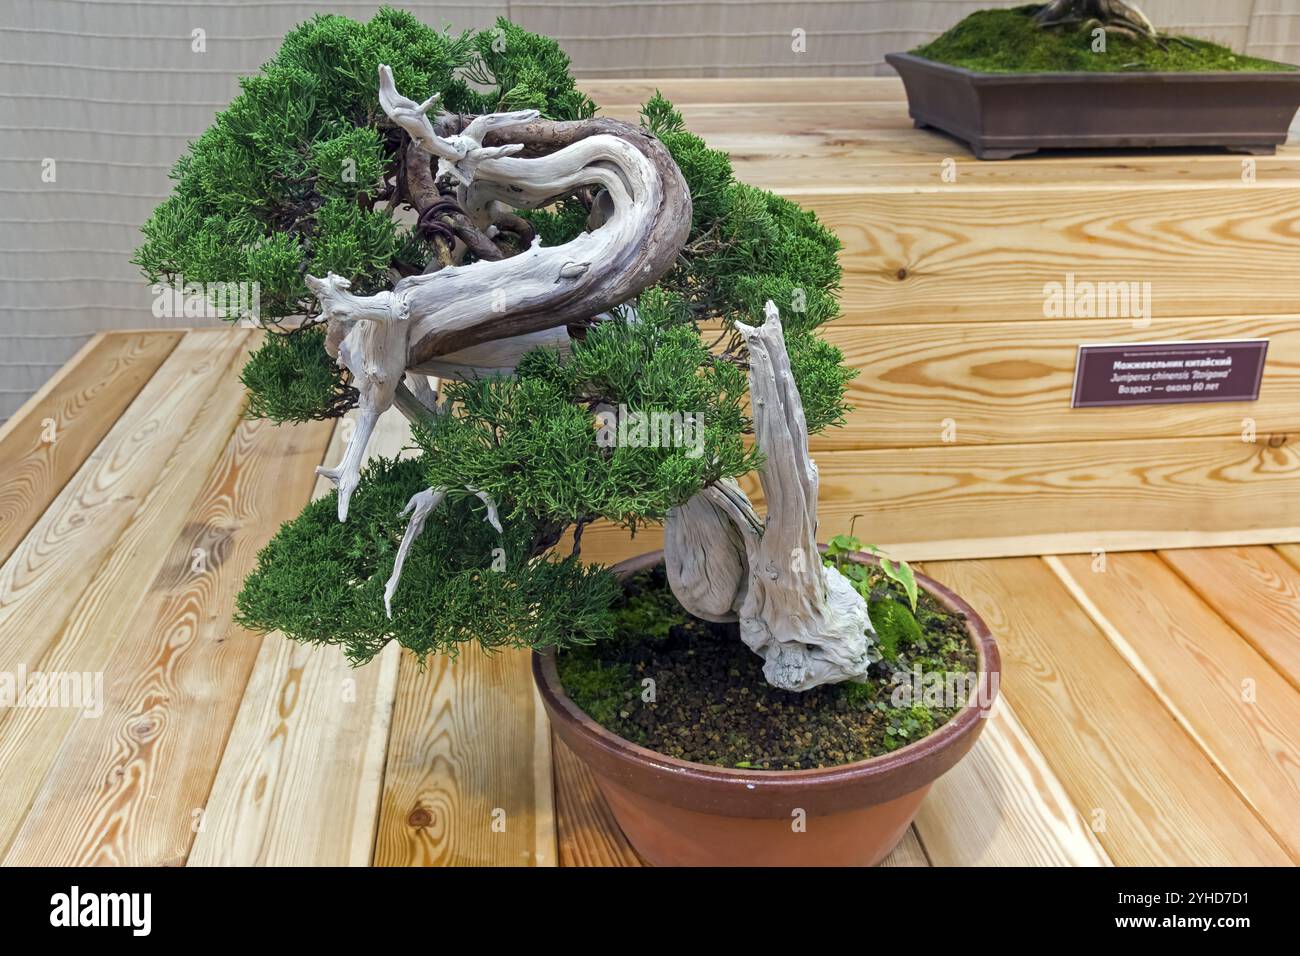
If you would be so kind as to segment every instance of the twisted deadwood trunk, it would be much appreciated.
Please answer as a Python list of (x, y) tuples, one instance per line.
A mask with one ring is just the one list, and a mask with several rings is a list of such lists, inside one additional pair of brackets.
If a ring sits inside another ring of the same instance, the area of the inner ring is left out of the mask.
[(1034, 13), (1034, 20), (1039, 26), (1048, 27), (1083, 24), (1094, 22), (1109, 31), (1135, 37), (1156, 38), (1157, 32), (1149, 19), (1135, 6), (1120, 0), (1049, 0)]
[[(585, 186), (601, 189), (600, 225), (566, 244), (543, 248), (536, 239), (528, 249), (508, 259), (482, 260), (400, 279), (393, 288), (368, 297), (350, 294), (348, 281), (334, 275), (307, 279), (327, 322), (327, 344), (351, 373), (359, 393), (359, 421), (340, 465), (319, 472), (338, 483), (338, 516), (345, 521), (367, 442), (380, 415), (394, 404), (406, 373), (449, 375), (509, 370), (527, 349), (559, 342), (567, 325), (585, 322), (634, 297), (668, 271), (688, 234), (692, 215), (689, 191), (671, 155), (654, 136), (614, 119), (561, 123), (539, 120), (536, 110), (443, 119), (441, 135), (426, 116), (436, 97), (419, 105), (397, 93), (389, 67), (380, 66), (380, 103), (392, 121), (408, 132), (414, 144), (438, 160), (438, 174), (455, 180), (457, 201), (479, 232), (487, 235), (516, 209), (540, 208)], [(430, 188), (407, 152), (404, 161), (417, 168), (407, 176), (427, 198)]]
[(864, 599), (837, 569), (823, 567), (817, 547), (818, 471), (808, 452), (806, 424), (801, 399), (794, 381), (777, 308), (768, 301), (764, 325), (756, 327), (736, 323), (749, 351), (749, 384), (756, 443), (766, 458), (759, 475), (768, 507), (767, 521), (761, 523), (746, 495), (731, 481), (711, 485), (669, 514), (665, 528), (665, 563), (673, 593), (687, 610), (708, 620), (738, 620), (742, 641), (764, 659), (764, 676), (773, 686), (797, 692), (828, 683), (866, 679), (873, 633)]
[[(511, 258), (483, 257), (467, 266), (447, 262), (431, 272), (401, 278), (391, 291), (354, 297), (341, 277), (307, 278), (327, 322), (327, 347), (351, 373), (359, 393), (360, 420), (339, 467), (321, 470), (338, 483), (340, 520), (345, 520), (366, 444), (380, 414), (393, 405), (417, 421), (444, 413), (423, 376), (509, 371), (531, 347), (567, 345), (566, 325), (585, 322), (631, 300), (665, 274), (687, 238), (692, 217), (689, 191), (675, 162), (656, 138), (627, 124), (607, 119), (562, 123), (539, 120), (535, 111), (427, 120), (433, 99), (419, 105), (397, 94), (389, 68), (380, 67), (380, 102), (390, 118), (410, 134), (405, 175), (422, 218), (440, 212), (422, 154), (438, 158), (438, 174), (456, 181), (456, 204), (469, 221), (458, 224), (471, 243), (490, 240), (496, 228), (521, 229), (512, 210), (542, 207), (586, 187), (598, 197), (586, 233), (563, 245), (543, 249), (538, 242)], [(760, 474), (770, 511), (765, 525), (732, 480), (706, 488), (668, 516), (665, 558), (673, 590), (688, 610), (714, 620), (739, 619), (742, 640), (765, 659), (764, 674), (774, 686), (793, 690), (866, 677), (871, 629), (865, 602), (839, 572), (822, 566), (816, 545), (817, 471), (807, 451), (806, 424), (775, 306), (768, 302), (766, 322), (758, 327), (736, 324), (750, 350), (750, 385), (757, 442), (768, 458)], [(449, 489), (432, 487), (413, 496), (403, 513), (411, 516), (383, 596), (388, 614), (410, 548)], [(500, 531), (495, 504), (483, 491), (466, 486), (487, 505), (489, 522)]]

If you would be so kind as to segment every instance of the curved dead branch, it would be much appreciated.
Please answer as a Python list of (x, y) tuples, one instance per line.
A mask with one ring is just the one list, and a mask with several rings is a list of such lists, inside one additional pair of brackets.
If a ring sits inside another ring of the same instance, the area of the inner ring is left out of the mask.
[[(307, 277), (327, 323), (326, 349), (351, 372), (359, 394), (360, 420), (339, 467), (320, 470), (339, 484), (339, 519), (345, 520), (366, 445), (380, 413), (392, 406), (405, 373), (455, 375), (457, 371), (509, 370), (526, 349), (567, 339), (566, 326), (582, 324), (635, 297), (670, 269), (691, 228), (691, 202), (687, 185), (667, 149), (647, 132), (611, 119), (559, 122), (539, 119), (536, 111), (443, 117), (436, 128), (427, 115), (438, 97), (417, 104), (398, 93), (388, 66), (379, 67), (379, 100), (388, 117), (411, 137), (402, 160), (401, 179), (429, 237), (445, 244), (447, 229), (476, 253), (477, 261), (462, 266), (445, 254), (424, 273), (402, 277), (392, 289), (368, 296), (353, 296), (345, 279)], [(505, 259), (490, 238), (503, 225), (517, 235), (529, 234), (512, 210), (541, 208), (584, 188), (600, 194), (599, 224), (566, 244), (543, 248), (533, 235), (527, 248)], [(455, 204), (445, 202), (439, 181), (454, 183)]]

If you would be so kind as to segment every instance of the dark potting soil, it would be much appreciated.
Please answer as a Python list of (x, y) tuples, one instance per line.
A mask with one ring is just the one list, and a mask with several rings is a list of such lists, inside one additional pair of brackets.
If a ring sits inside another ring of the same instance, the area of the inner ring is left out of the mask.
[(951, 707), (935, 693), (894, 695), (901, 682), (908, 688), (936, 686), (912, 675), (974, 674), (977, 661), (961, 617), (951, 615), (926, 594), (920, 596), (914, 623), (903, 592), (877, 572), (873, 579), (872, 621), (880, 632), (884, 618), (906, 623), (889, 637), (891, 660), (882, 659), (872, 665), (868, 682), (831, 685), (800, 693), (777, 690), (762, 675), (762, 659), (741, 642), (736, 624), (715, 624), (690, 616), (672, 596), (662, 567), (630, 577), (617, 610), (619, 625), (616, 639), (563, 650), (556, 659), (560, 680), (571, 699), (595, 721), (621, 737), (668, 756), (716, 766), (776, 770), (829, 767), (884, 754), (926, 736), (960, 710), (964, 700)]
[(915, 54), (931, 60), (980, 72), (1207, 72), (1230, 71), (1293, 71), (1295, 66), (1239, 54), (1226, 47), (1204, 39), (1161, 35), (1156, 42), (1109, 33), (1104, 51), (1093, 51), (1095, 22), (1045, 28), (1038, 27), (1031, 18), (1038, 5), (1028, 5), (1019, 8), (978, 10), (932, 41), (911, 51)]

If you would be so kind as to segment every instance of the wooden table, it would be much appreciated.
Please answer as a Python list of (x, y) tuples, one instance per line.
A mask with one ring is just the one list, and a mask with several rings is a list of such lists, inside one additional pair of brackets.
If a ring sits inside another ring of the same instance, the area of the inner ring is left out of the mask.
[[(229, 623), (234, 597), (260, 546), (316, 492), (313, 465), (338, 459), (343, 428), (327, 423), (280, 427), (243, 419), (239, 370), (253, 332), (208, 330), (104, 334), (94, 340), (0, 432), (0, 670), (103, 673), (104, 702), (98, 718), (67, 707), (0, 709), (0, 855), (5, 863), (499, 865), (637, 865), (586, 772), (551, 738), (522, 653), (483, 654), (471, 646), (456, 660), (437, 659), (423, 672), (393, 646), (365, 669), (352, 670), (338, 653), (250, 635)], [(1300, 546), (1163, 551), (934, 562), (924, 569), (965, 595), (992, 626), (1006, 661), (1000, 708), (970, 757), (934, 786), (909, 837), (889, 861), (895, 865), (1295, 863), (1300, 854)], [(371, 451), (395, 454), (407, 441), (404, 419), (386, 416)]]

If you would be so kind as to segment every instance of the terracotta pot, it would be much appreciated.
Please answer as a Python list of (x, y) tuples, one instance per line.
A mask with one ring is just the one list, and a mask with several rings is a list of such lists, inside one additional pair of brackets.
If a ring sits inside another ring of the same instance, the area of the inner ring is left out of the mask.
[[(929, 736), (886, 755), (826, 769), (782, 771), (732, 769), (675, 759), (634, 744), (595, 723), (566, 695), (559, 681), (553, 653), (533, 654), (534, 679), (556, 732), (593, 774), (618, 823), (635, 849), (655, 865), (873, 865), (883, 859), (903, 837), (930, 785), (964, 756), (975, 742), (996, 695), (1000, 664), (998, 649), (987, 627), (970, 606), (938, 583), (918, 573), (918, 584), (946, 609), (965, 616), (970, 642), (978, 654), (979, 690), (965, 708)], [(663, 561), (661, 551), (625, 561), (615, 569), (627, 573), (648, 569)], [(854, 560), (874, 564), (875, 558), (861, 553)], [(800, 817), (806, 822), (802, 832), (795, 824)]]

